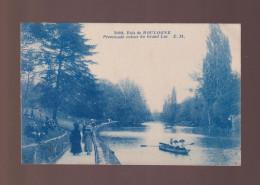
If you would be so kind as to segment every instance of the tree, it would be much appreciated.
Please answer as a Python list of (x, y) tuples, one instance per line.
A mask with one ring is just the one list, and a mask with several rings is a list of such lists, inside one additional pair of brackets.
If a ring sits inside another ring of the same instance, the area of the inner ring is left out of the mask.
[(82, 25), (75, 23), (35, 23), (31, 28), (31, 33), (39, 44), (39, 48), (42, 54), (42, 59), (43, 61), (41, 70), (42, 78), (43, 100), (47, 98), (52, 100), (48, 106), (53, 108), (53, 118), (56, 118), (58, 110), (61, 104), (65, 104), (69, 102), (74, 102), (74, 105), (82, 101), (82, 97), (86, 94), (86, 89), (93, 89), (94, 79), (93, 75), (90, 72), (88, 65), (93, 63), (91, 60), (86, 60), (86, 56), (90, 56), (94, 54), (92, 51), (96, 46), (86, 44), (87, 39), (85, 39), (81, 32)]
[(124, 79), (126, 80), (121, 80), (118, 85), (119, 88), (121, 92), (120, 103), (119, 109), (117, 111), (117, 118), (122, 122), (128, 124), (136, 124), (149, 120), (151, 120), (151, 114), (146, 104), (146, 102), (142, 94), (142, 92), (138, 85), (128, 79)]
[(207, 116), (206, 115), (207, 111), (206, 111), (204, 102), (203, 98), (196, 94), (195, 97), (189, 98), (185, 100), (181, 103), (177, 105), (177, 109), (175, 121), (178, 122), (185, 122), (185, 124), (189, 124), (191, 126), (205, 126), (205, 120), (207, 120)]
[(168, 97), (165, 101), (163, 107), (163, 111), (161, 115), (163, 121), (170, 123), (174, 123), (176, 118), (177, 109), (177, 105), (176, 92), (175, 87), (173, 87), (171, 96)]
[(120, 109), (122, 102), (122, 93), (119, 87), (111, 82), (110, 82), (106, 80), (99, 80), (98, 83), (98, 88), (100, 93), (97, 100), (98, 100), (99, 110), (100, 113), (102, 113), (103, 118), (108, 119), (119, 120), (118, 111)]
[(34, 35), (34, 31), (36, 31), (33, 23), (23, 23), (21, 26), (21, 80), (22, 100), (23, 100), (22, 105), (23, 108), (29, 106), (30, 98), (29, 94), (32, 93), (33, 85), (33, 80), (36, 76), (35, 69), (39, 64), (40, 66), (39, 62), (41, 57), (41, 52), (38, 50), (37, 45), (37, 39)]
[[(200, 81), (200, 87), (199, 91), (204, 99), (207, 110), (208, 117), (208, 121), (209, 125), (214, 125), (225, 128), (230, 127), (230, 122), (227, 120), (230, 115), (235, 113), (233, 109), (238, 100), (237, 98), (232, 97), (240, 91), (238, 87), (240, 82), (236, 79), (232, 71), (231, 66), (231, 56), (229, 42), (228, 37), (224, 35), (219, 25), (215, 24), (210, 24), (209, 29), (210, 29), (210, 33), (207, 39), (207, 53), (204, 59), (203, 64), (203, 75)], [(229, 90), (233, 89), (233, 91)]]

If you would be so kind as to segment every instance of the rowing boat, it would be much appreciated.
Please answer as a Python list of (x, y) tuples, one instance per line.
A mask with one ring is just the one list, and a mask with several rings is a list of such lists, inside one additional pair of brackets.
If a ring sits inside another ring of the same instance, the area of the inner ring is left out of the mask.
[(190, 150), (185, 148), (185, 147), (174, 146), (169, 144), (163, 143), (160, 142), (159, 145), (159, 149), (161, 150), (170, 152), (178, 154), (187, 155), (189, 155), (187, 154), (191, 151)]

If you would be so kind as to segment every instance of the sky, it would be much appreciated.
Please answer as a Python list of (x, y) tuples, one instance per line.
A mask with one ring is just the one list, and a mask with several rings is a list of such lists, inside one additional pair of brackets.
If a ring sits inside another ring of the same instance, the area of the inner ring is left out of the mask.
[[(173, 86), (176, 88), (177, 102), (180, 103), (184, 100), (195, 95), (188, 89), (195, 89), (198, 84), (189, 76), (195, 72), (201, 72), (203, 60), (206, 54), (206, 40), (209, 33), (209, 24), (139, 24), (133, 23), (129, 24), (117, 23), (86, 23), (82, 31), (86, 38), (91, 39), (86, 43), (96, 45), (95, 50), (96, 54), (88, 58), (96, 62), (98, 64), (89, 66), (92, 72), (98, 78), (106, 79), (114, 83), (126, 78), (128, 78), (140, 86), (143, 92), (149, 107), (151, 111), (162, 111), (164, 100), (171, 94)], [(241, 74), (241, 24), (220, 24), (223, 33), (229, 38), (232, 58), (232, 69)], [(159, 37), (168, 35), (168, 38), (147, 38), (147, 35), (158, 35), (156, 31), (167, 31), (171, 34), (159, 34)], [(109, 38), (109, 36), (121, 36), (113, 33), (116, 31), (124, 32), (124, 39), (114, 38)], [(146, 38), (140, 38), (144, 31), (155, 31), (155, 34), (151, 33), (145, 35)], [(173, 38), (173, 34), (180, 35), (184, 35), (184, 38)], [(138, 38), (125, 38), (129, 36), (138, 36)], [(135, 34), (127, 34), (127, 32), (131, 33), (135, 32)], [(137, 34), (138, 30), (141, 34)]]

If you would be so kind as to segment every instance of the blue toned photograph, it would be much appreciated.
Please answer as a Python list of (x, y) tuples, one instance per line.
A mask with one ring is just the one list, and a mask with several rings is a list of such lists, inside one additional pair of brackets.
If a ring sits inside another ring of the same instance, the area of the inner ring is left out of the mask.
[(28, 164), (129, 165), (166, 165), (213, 166), (241, 166), (241, 24), (201, 24), (113, 23), (21, 23), (21, 75), (21, 164)]

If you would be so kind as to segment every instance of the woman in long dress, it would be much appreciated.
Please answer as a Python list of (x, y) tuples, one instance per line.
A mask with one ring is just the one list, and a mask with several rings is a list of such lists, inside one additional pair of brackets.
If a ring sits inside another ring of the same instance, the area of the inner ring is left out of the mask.
[(77, 155), (82, 152), (81, 143), (80, 145), (81, 141), (81, 136), (79, 128), (79, 124), (78, 123), (74, 123), (74, 129), (71, 133), (70, 137), (71, 145), (72, 145), (71, 148), (70, 152), (74, 154), (72, 155)]
[(84, 147), (84, 151), (87, 152), (87, 155), (91, 155), (89, 154), (93, 151), (92, 140), (93, 134), (91, 125), (88, 125), (85, 130), (84, 135), (84, 142), (85, 146)]
[(82, 143), (86, 142), (85, 141), (85, 137), (86, 133), (85, 135), (86, 128), (86, 125), (87, 124), (83, 123), (82, 130)]

